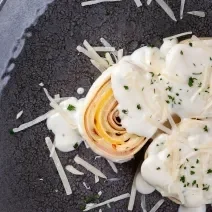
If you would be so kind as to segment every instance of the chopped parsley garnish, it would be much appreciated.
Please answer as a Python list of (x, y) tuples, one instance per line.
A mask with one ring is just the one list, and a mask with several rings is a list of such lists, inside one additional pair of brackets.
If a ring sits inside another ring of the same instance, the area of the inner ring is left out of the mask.
[(186, 187), (186, 184), (184, 184), (184, 187)]
[(138, 111), (139, 110), (141, 110), (141, 105), (139, 103), (137, 106)]
[(155, 145), (158, 146), (159, 146), (159, 144)]
[(125, 90), (128, 90), (130, 88), (128, 86), (124, 85)]
[(189, 41), (189, 46), (192, 47), (194, 45), (190, 42)]
[(211, 174), (212, 173), (212, 169), (208, 169), (207, 174)]
[(73, 145), (74, 149), (78, 148), (79, 144), (78, 146), (78, 143), (75, 143), (74, 147)]
[(179, 93), (176, 93), (176, 96), (179, 96)]
[(160, 167), (157, 167), (157, 170), (160, 170)]
[(212, 57), (210, 57), (211, 62), (212, 61)]
[(189, 184), (191, 183), (187, 183), (187, 186), (191, 185)]
[(183, 168), (186, 170), (186, 167)]
[(198, 151), (198, 149), (196, 148), (193, 149), (196, 151)]
[(169, 100), (166, 100), (166, 103), (169, 104), (170, 103)]
[(144, 86), (142, 89), (143, 92), (144, 88)]
[(181, 149), (178, 150), (181, 151)]
[(183, 164), (179, 167), (182, 168)]
[(14, 135), (16, 133), (12, 130), (14, 129), (10, 129), (9, 131), (10, 135)]
[(122, 111), (124, 114), (128, 114), (128, 110), (123, 109)]
[(180, 177), (180, 181), (183, 183), (185, 183), (185, 176), (184, 175)]
[(196, 184), (197, 189), (198, 188), (198, 184)]
[(192, 186), (196, 184), (196, 180), (195, 180), (192, 182)]
[(197, 165), (199, 163), (199, 159), (197, 159), (196, 162)]
[(191, 73), (194, 75), (201, 75), (203, 73), (201, 72), (199, 73)]
[(208, 191), (210, 186), (209, 184), (208, 186), (203, 184), (203, 189), (202, 190)]
[(194, 80), (198, 80), (196, 78), (190, 77), (189, 78), (188, 83), (189, 87), (192, 87), (194, 82)]
[(193, 63), (194, 66), (197, 66), (195, 65), (197, 64)]
[(202, 85), (201, 81), (198, 85), (198, 87), (201, 87)]
[(85, 202), (86, 204), (96, 201), (99, 197), (98, 193), (97, 195), (90, 196), (85, 199)]
[(191, 166), (191, 168), (196, 168), (193, 166)]
[(180, 54), (183, 55), (183, 51), (181, 49)]
[(186, 157), (186, 161), (189, 162), (189, 161)]
[(190, 174), (193, 175), (196, 173), (194, 171), (190, 171)]
[(203, 128), (205, 132), (208, 132), (208, 128), (206, 124), (204, 127), (205, 128)]
[(152, 76), (153, 77), (154, 77), (154, 73), (153, 72), (149, 72)]
[(166, 89), (166, 90), (171, 91), (172, 89), (172, 87), (168, 86)]
[(168, 153), (167, 158), (170, 157), (170, 153), (169, 155)]
[(76, 110), (76, 107), (70, 104), (69, 104), (67, 108), (67, 110), (72, 111)]
[(176, 104), (175, 101), (175, 97), (173, 97), (169, 95), (168, 96), (168, 97), (172, 102)]

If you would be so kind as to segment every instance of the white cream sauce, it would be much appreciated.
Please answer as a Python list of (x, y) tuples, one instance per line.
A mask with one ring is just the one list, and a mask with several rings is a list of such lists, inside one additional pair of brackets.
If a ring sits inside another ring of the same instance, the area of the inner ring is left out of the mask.
[(80, 95), (84, 93), (84, 88), (80, 87), (77, 89), (77, 93)]
[(135, 65), (127, 61), (123, 61), (118, 64), (110, 68), (112, 69), (111, 82), (114, 95), (119, 104), (118, 105), (119, 115), (121, 119), (121, 123), (124, 128), (126, 128), (129, 133), (133, 133), (141, 136), (150, 137), (154, 134), (157, 129), (157, 127), (148, 120), (151, 119), (157, 122), (162, 122), (166, 120), (166, 114), (163, 109), (165, 104), (165, 100), (161, 102), (162, 95), (161, 95), (164, 91), (163, 85), (160, 80), (156, 73), (151, 72), (147, 72)]
[(136, 179), (136, 187), (137, 191), (141, 193), (142, 194), (149, 194), (153, 192), (154, 192), (155, 188), (148, 184), (143, 178), (141, 174), (141, 172), (139, 172), (138, 174), (137, 172)]
[[(68, 111), (69, 117), (72, 123), (78, 127), (76, 129), (72, 129), (70, 126), (59, 113), (57, 113), (53, 115), (49, 118), (47, 120), (47, 125), (48, 129), (52, 131), (55, 135), (54, 141), (55, 145), (55, 147), (59, 149), (60, 151), (67, 152), (75, 150), (81, 143), (83, 139), (82, 138), (79, 132), (81, 132), (80, 118), (81, 114), (81, 110), (83, 103), (83, 99), (78, 100), (74, 97), (70, 97), (70, 98), (60, 103), (60, 105), (63, 109), (64, 110)], [(73, 106), (75, 108), (70, 111), (68, 108), (69, 106)]]
[(178, 210), (178, 212), (206, 212), (206, 205), (203, 205), (197, 208), (188, 208), (181, 205), (180, 206)]
[(212, 201), (212, 134), (212, 120), (201, 121), (188, 119), (184, 119), (176, 130), (170, 136), (166, 135), (161, 135), (152, 142), (148, 150), (148, 157), (143, 163), (141, 169), (141, 173), (145, 181), (156, 188), (163, 196), (173, 197), (180, 200), (182, 204), (188, 207), (199, 207)]
[[(166, 68), (162, 72), (162, 77), (165, 85), (167, 93), (166, 100), (170, 109), (171, 113), (177, 114), (182, 118), (190, 118), (204, 115), (205, 116), (211, 116), (211, 109), (209, 112), (203, 113), (205, 107), (211, 100), (210, 96), (211, 94), (210, 83), (212, 60), (212, 48), (197, 47), (192, 42), (187, 44), (178, 44), (173, 46), (168, 52), (166, 58)], [(204, 76), (207, 74), (205, 83), (204, 85)], [(206, 70), (208, 69), (208, 75)]]

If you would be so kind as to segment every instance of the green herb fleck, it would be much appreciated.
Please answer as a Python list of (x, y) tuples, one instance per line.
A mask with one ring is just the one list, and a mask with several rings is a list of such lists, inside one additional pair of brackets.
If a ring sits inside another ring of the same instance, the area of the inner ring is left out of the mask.
[(87, 204), (92, 202), (92, 203), (98, 199), (99, 197), (98, 193), (97, 195), (90, 196), (85, 199), (85, 203)]
[(197, 165), (199, 163), (199, 159), (197, 159), (196, 162)]
[(183, 51), (181, 49), (180, 54), (183, 55)]
[(153, 77), (154, 77), (154, 73), (153, 72), (149, 72), (152, 76)]
[(196, 78), (190, 77), (189, 78), (188, 83), (189, 87), (192, 87), (194, 82), (194, 80), (198, 80)]
[(78, 146), (78, 143), (75, 143), (74, 147), (73, 145), (74, 149), (78, 148), (79, 144)]
[(191, 166), (191, 168), (196, 168), (193, 166)]
[(192, 47), (194, 45), (190, 42), (189, 41), (189, 46)]
[(185, 176), (184, 175), (180, 177), (180, 181), (183, 183), (185, 183)]
[(186, 157), (186, 161), (189, 162), (189, 161)]
[(211, 62), (212, 61), (212, 57), (210, 57)]
[(201, 81), (198, 85), (198, 87), (201, 87), (202, 85)]
[(171, 91), (172, 89), (172, 87), (168, 86), (166, 89), (166, 90)]
[(143, 92), (144, 88), (144, 86), (142, 89)]
[(160, 167), (157, 167), (157, 170), (160, 170)]
[(124, 85), (125, 90), (128, 90), (130, 88), (128, 86)]
[(192, 186), (196, 184), (196, 180), (195, 180), (192, 182)]
[(208, 132), (208, 128), (206, 124), (204, 127), (205, 128), (203, 128), (205, 132)]
[(178, 150), (181, 151), (181, 149)]
[(212, 173), (212, 169), (208, 169), (207, 174), (211, 174)]
[(10, 129), (9, 131), (10, 135), (14, 135), (16, 133), (12, 130), (14, 129)]
[(190, 174), (193, 175), (196, 173), (194, 171), (190, 171)]
[(199, 73), (191, 73), (194, 75), (201, 75), (203, 73), (201, 72)]
[(128, 114), (128, 110), (123, 109), (122, 111), (124, 114)]
[(209, 184), (208, 186), (203, 184), (203, 189), (202, 190), (208, 191), (210, 186)]
[(183, 168), (186, 170), (186, 167)]
[(179, 93), (176, 93), (176, 96), (179, 96)]
[(76, 110), (76, 107), (70, 104), (69, 104), (67, 108), (67, 110), (72, 111)]
[(169, 155), (168, 153), (167, 158), (170, 157), (170, 153)]
[(193, 149), (196, 151), (198, 151), (198, 149), (196, 148)]
[(138, 111), (139, 110), (141, 110), (141, 105), (139, 103), (137, 106)]
[(166, 100), (166, 103), (169, 104), (170, 103), (169, 100)]
[(191, 183), (187, 183), (187, 186), (191, 185), (189, 184)]
[(193, 63), (194, 66), (197, 66), (195, 65), (197, 64)]

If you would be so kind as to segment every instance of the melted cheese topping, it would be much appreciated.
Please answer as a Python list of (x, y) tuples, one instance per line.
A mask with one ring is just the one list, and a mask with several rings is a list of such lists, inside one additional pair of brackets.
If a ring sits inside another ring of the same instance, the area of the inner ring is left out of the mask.
[(156, 188), (162, 195), (174, 198), (174, 199), (178, 200), (187, 207), (197, 207), (212, 202), (212, 180), (211, 176), (212, 172), (212, 122), (211, 120), (203, 121), (198, 120), (184, 119), (175, 131), (173, 131), (172, 135), (167, 135), (163, 134), (156, 138), (151, 144), (147, 152), (148, 156), (142, 165), (141, 172), (143, 177), (148, 183)]

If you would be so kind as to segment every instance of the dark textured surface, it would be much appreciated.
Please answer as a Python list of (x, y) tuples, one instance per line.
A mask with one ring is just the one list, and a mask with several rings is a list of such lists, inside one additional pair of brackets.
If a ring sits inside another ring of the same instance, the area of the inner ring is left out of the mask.
[[(203, 10), (209, 12), (204, 19), (186, 15), (184, 19), (176, 23), (170, 20), (154, 1), (149, 7), (136, 8), (133, 0), (126, 0), (116, 3), (101, 4), (91, 7), (80, 7), (80, 0), (56, 0), (48, 9), (44, 15), (39, 18), (37, 25), (27, 30), (32, 32), (33, 36), (27, 39), (25, 47), (16, 62), (15, 70), (11, 74), (11, 79), (3, 91), (0, 103), (0, 124), (1, 128), (0, 141), (0, 212), (54, 212), (66, 211), (71, 212), (77, 212), (87, 196), (96, 194), (101, 190), (103, 194), (98, 201), (103, 201), (114, 196), (129, 192), (136, 167), (142, 157), (142, 152), (132, 161), (118, 166), (119, 172), (116, 176), (103, 158), (94, 160), (95, 155), (82, 144), (77, 151), (69, 153), (58, 153), (63, 165), (74, 164), (73, 157), (78, 153), (83, 158), (89, 161), (102, 170), (110, 178), (121, 178), (116, 182), (106, 182), (102, 180), (94, 186), (94, 176), (86, 172), (85, 176), (77, 177), (67, 173), (74, 195), (66, 196), (64, 190), (44, 141), (45, 136), (49, 135), (44, 122), (38, 125), (12, 136), (8, 131), (13, 127), (33, 119), (49, 110), (48, 102), (39, 84), (42, 80), (52, 95), (58, 93), (62, 96), (73, 96), (80, 97), (76, 92), (77, 87), (84, 87), (86, 92), (99, 74), (97, 70), (91, 66), (88, 59), (84, 56), (77, 53), (76, 46), (86, 39), (92, 44), (99, 44), (99, 38), (103, 37), (109, 40), (114, 46), (124, 48), (128, 54), (143, 44), (152, 44), (159, 45), (163, 37), (182, 32), (191, 30), (198, 36), (212, 36), (212, 5), (211, 1), (189, 0), (185, 7), (185, 11), (196, 10)], [(104, 206), (104, 211), (122, 212), (127, 211), (128, 200), (111, 204), (112, 210)], [(147, 196), (147, 206), (148, 212), (161, 197), (158, 192)], [(178, 206), (167, 200), (158, 211), (177, 211)], [(168, 1), (178, 18), (180, 1)], [(140, 195), (138, 193), (134, 211), (140, 211)], [(22, 108), (25, 114), (16, 122), (15, 116)], [(84, 180), (92, 189), (87, 191), (83, 185)], [(75, 165), (79, 170), (86, 171), (81, 167)], [(207, 211), (212, 211), (209, 207)]]

